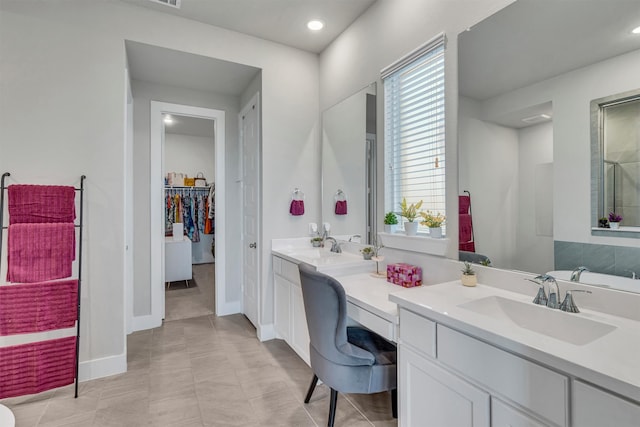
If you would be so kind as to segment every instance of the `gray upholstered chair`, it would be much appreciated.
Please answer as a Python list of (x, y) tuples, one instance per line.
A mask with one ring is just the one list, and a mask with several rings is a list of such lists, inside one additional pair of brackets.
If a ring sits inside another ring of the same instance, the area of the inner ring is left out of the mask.
[(329, 276), (318, 272), (311, 266), (300, 263), (299, 268), (305, 309), (310, 338), (310, 353), (311, 365), (314, 375), (304, 402), (308, 403), (319, 379), (331, 389), (330, 408), (328, 426), (333, 427), (338, 393), (362, 393), (367, 394), (387, 391), (391, 391), (393, 416), (397, 418), (397, 394), (396, 347), (378, 335), (364, 328), (358, 327), (347, 327), (347, 303), (344, 289), (338, 281)]

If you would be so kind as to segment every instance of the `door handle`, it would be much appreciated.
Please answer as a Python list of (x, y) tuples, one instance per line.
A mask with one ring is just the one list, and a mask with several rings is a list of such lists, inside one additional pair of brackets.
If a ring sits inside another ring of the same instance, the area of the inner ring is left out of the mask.
[(254, 243), (250, 243), (249, 246), (249, 248), (253, 248), (253, 249), (257, 248), (257, 245), (255, 241)]

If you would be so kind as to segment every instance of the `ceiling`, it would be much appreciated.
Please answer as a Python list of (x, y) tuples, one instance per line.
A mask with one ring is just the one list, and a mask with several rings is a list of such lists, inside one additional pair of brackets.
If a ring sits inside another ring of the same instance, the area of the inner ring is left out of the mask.
[(616, 56), (635, 50), (640, 49), (640, 35), (631, 34), (631, 30), (640, 25), (640, 0), (518, 0), (460, 35), (459, 44), (459, 64), (460, 94), (478, 100), (482, 100)]
[[(367, 9), (376, 1), (374, 0), (182, 0), (180, 9), (149, 0), (120, 0), (127, 3), (243, 33), (318, 54), (323, 50)], [(325, 22), (325, 29), (315, 33), (307, 29), (306, 24), (310, 19), (319, 19)]]

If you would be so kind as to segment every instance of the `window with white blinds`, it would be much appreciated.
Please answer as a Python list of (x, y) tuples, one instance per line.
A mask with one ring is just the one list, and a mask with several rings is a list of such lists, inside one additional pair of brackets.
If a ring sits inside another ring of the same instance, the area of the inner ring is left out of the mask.
[(401, 200), (405, 197), (408, 203), (423, 201), (422, 210), (445, 214), (445, 130), (444, 37), (440, 36), (406, 57), (382, 71), (384, 89), (385, 129), (385, 211), (399, 212)]

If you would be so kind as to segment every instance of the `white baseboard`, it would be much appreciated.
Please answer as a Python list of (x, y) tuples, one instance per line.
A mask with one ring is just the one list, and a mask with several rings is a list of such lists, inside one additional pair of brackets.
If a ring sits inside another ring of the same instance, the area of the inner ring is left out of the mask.
[(125, 352), (123, 354), (80, 362), (79, 367), (78, 377), (81, 382), (118, 374), (123, 373), (127, 371), (127, 358)]
[(162, 326), (162, 319), (158, 319), (157, 316), (149, 315), (145, 315), (143, 316), (134, 316), (132, 319), (132, 328), (133, 332), (138, 331), (151, 329)]
[(257, 336), (258, 338), (261, 342), (271, 340), (276, 338), (277, 336), (275, 331), (274, 324), (269, 324), (267, 325), (259, 325), (257, 329)]

